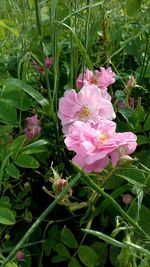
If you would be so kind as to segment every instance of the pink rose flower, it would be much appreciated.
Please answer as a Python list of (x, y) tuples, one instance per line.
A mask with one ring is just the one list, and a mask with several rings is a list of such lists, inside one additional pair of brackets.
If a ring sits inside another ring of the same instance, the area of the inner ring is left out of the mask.
[(100, 92), (97, 86), (96, 85), (92, 85), (90, 86), (84, 86), (78, 93), (73, 89), (66, 91), (64, 96), (59, 100), (59, 106), (58, 117), (60, 118), (63, 128), (63, 132), (66, 134), (68, 131), (69, 126), (75, 121), (81, 121), (95, 123), (99, 123), (100, 120), (104, 119), (113, 120), (115, 117), (115, 113), (113, 109), (113, 107), (110, 101), (102, 97)]
[(137, 146), (136, 141), (136, 137), (133, 133), (129, 132), (123, 133), (116, 133), (115, 131), (116, 125), (113, 121), (103, 120), (93, 127), (89, 124), (81, 121), (77, 121), (72, 124), (69, 129), (69, 133), (67, 134), (65, 139), (65, 143), (69, 151), (70, 150), (76, 152), (75, 158), (74, 156), (73, 161), (77, 164), (87, 172), (93, 172), (91, 171), (100, 172), (109, 164), (110, 160), (113, 166), (117, 166), (116, 165), (122, 155), (127, 155), (133, 153)]
[(94, 73), (88, 69), (86, 69), (84, 73), (84, 78), (82, 74), (79, 74), (78, 79), (77, 77), (76, 85), (78, 88), (82, 88), (85, 84), (85, 86), (93, 84), (97, 85), (100, 89), (105, 90), (107, 90), (107, 87), (114, 83), (115, 83), (115, 74), (110, 67), (106, 69), (103, 67), (101, 67), (99, 72), (97, 69), (94, 76)]
[(99, 85), (100, 89), (106, 89), (106, 88), (114, 83), (115, 83), (115, 78), (116, 74), (112, 71), (111, 67), (110, 67), (106, 69), (104, 67), (100, 67), (100, 72), (97, 72), (97, 76), (99, 77)]

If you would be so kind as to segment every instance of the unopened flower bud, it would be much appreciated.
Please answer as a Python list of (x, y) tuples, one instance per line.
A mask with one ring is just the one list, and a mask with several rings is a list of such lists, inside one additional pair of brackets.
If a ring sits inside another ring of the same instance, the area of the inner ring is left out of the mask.
[(24, 185), (24, 189), (29, 189), (31, 186), (29, 182), (25, 182)]
[(24, 130), (24, 132), (28, 141), (32, 141), (33, 138), (37, 135), (41, 133), (41, 127), (38, 125), (40, 125), (40, 121), (37, 116), (37, 113), (36, 115), (29, 117), (26, 118), (27, 124), (27, 125)]
[(56, 184), (57, 188), (57, 191), (60, 192), (67, 186), (67, 181), (64, 179), (60, 179), (62, 178), (58, 179)]
[(127, 84), (129, 88), (134, 88), (136, 84), (136, 80), (135, 80), (134, 76), (130, 76), (128, 81)]
[(121, 109), (126, 108), (127, 108), (127, 107), (126, 103), (122, 100), (118, 100), (117, 103), (117, 107)]
[(20, 251), (17, 252), (16, 255), (17, 260), (21, 261), (24, 260), (25, 256), (25, 253), (24, 252), (20, 250)]
[(123, 165), (127, 166), (131, 164), (131, 163), (135, 160), (128, 155), (125, 155), (121, 156), (118, 162), (118, 163), (119, 166)]
[(5, 240), (7, 240), (7, 242), (10, 238), (10, 234), (8, 233), (6, 234), (5, 235)]
[(129, 205), (132, 201), (133, 198), (132, 197), (130, 194), (124, 194), (122, 198), (123, 203), (127, 205)]
[(130, 108), (133, 109), (134, 109), (135, 102), (134, 97), (131, 97), (131, 95), (128, 99), (128, 103)]
[(45, 58), (45, 62), (46, 68), (50, 69), (49, 68), (52, 66), (53, 62), (53, 59), (51, 57), (47, 57)]

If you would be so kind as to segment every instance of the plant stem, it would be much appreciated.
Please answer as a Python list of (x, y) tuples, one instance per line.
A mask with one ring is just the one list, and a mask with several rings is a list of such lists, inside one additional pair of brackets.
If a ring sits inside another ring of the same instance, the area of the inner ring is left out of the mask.
[(135, 229), (147, 239), (150, 240), (150, 236), (140, 227), (138, 223), (133, 220), (120, 206), (111, 196), (111, 195), (108, 194), (92, 180), (90, 179), (88, 175), (83, 172), (78, 166), (74, 165), (76, 169), (81, 175), (82, 178), (85, 183), (93, 189), (100, 194), (112, 204), (125, 220), (131, 224)]
[[(85, 34), (85, 48), (87, 55), (88, 53), (88, 46), (89, 32), (89, 26), (90, 14), (90, 10), (89, 3), (90, 5), (90, 0), (87, 0), (87, 7), (88, 5), (86, 17)], [(83, 57), (82, 68), (82, 82), (83, 84), (84, 76), (84, 71), (86, 64), (86, 62)]]
[(41, 49), (43, 56), (44, 69), (46, 81), (46, 83), (48, 91), (48, 96), (51, 106), (51, 111), (53, 111), (53, 103), (51, 93), (50, 85), (48, 75), (48, 71), (45, 65), (45, 60), (44, 45), (42, 39), (43, 39), (42, 34), (42, 29), (40, 15), (38, 4), (38, 0), (35, 0), (35, 7), (36, 15), (37, 27), (40, 39), (40, 43)]
[(56, 205), (65, 195), (75, 184), (79, 179), (81, 176), (81, 174), (79, 172), (72, 180), (64, 190), (57, 196), (56, 197), (54, 201), (50, 204), (40, 216), (33, 224), (26, 233), (23, 237), (14, 248), (12, 251), (5, 260), (2, 264), (1, 267), (7, 266), (6, 265), (12, 258), (16, 253), (23, 245), (25, 242), (35, 230), (45, 218), (53, 209)]

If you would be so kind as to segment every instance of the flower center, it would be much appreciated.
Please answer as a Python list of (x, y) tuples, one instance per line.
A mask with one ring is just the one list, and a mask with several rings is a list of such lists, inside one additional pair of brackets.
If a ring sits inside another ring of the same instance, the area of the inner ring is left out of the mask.
[(98, 82), (96, 77), (94, 76), (90, 78), (90, 82), (93, 84), (97, 85)]
[(90, 113), (90, 112), (89, 108), (87, 106), (83, 106), (81, 110), (77, 113), (79, 119), (83, 119), (88, 117)]
[(98, 132), (98, 136), (100, 141), (104, 141), (108, 140), (108, 136), (107, 135), (100, 132)]

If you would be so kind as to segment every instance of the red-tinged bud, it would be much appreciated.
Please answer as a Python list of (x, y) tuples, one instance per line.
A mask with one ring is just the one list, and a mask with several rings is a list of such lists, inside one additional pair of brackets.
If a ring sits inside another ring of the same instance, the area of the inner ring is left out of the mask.
[(52, 66), (53, 62), (53, 59), (51, 57), (47, 57), (45, 58), (45, 62), (46, 68), (50, 69), (49, 68)]
[(118, 100), (117, 103), (118, 108), (123, 109), (123, 108), (127, 108), (127, 107), (126, 103), (122, 100)]
[(40, 121), (37, 116), (37, 113), (36, 115), (29, 117), (26, 118), (27, 124), (26, 129), (25, 127), (24, 132), (28, 141), (32, 141), (33, 138), (37, 135), (41, 133), (41, 127), (38, 125), (40, 125)]
[(136, 81), (134, 77), (135, 76), (130, 76), (127, 84), (129, 88), (134, 88), (136, 85)]
[(59, 178), (57, 181), (56, 185), (58, 193), (59, 192), (61, 192), (67, 185), (67, 181), (64, 179)]
[(128, 205), (132, 202), (133, 198), (130, 194), (124, 194), (122, 198), (123, 203), (127, 205)]
[(25, 253), (24, 252), (20, 250), (20, 252), (19, 250), (16, 254), (16, 257), (18, 261), (21, 261), (25, 259)]
[(134, 109), (135, 102), (134, 97), (129, 97), (128, 99), (128, 103), (131, 109)]

